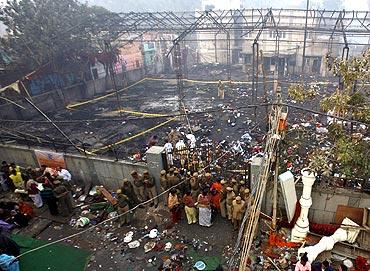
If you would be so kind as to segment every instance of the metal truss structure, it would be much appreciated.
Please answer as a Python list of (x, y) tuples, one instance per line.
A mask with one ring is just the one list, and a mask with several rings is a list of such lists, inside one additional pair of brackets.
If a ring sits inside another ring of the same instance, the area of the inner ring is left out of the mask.
[[(111, 16), (107, 17), (107, 30), (111, 31), (115, 30), (125, 34), (136, 36), (148, 32), (176, 33), (180, 36), (186, 36), (188, 33), (198, 31), (219, 31), (220, 27), (227, 31), (238, 29), (243, 31), (242, 37), (253, 31), (257, 31), (263, 27), (267, 29), (273, 29), (277, 27), (279, 30), (292, 31), (303, 31), (305, 30), (317, 33), (342, 34), (343, 30), (348, 35), (368, 35), (370, 31), (370, 19), (369, 12), (361, 11), (351, 11), (307, 10), (307, 17), (306, 10), (298, 9), (238, 9), (236, 10), (229, 10), (182, 12), (173, 12), (127, 13), (119, 13), (119, 16)], [(276, 25), (269, 23), (264, 27), (264, 18), (269, 14), (269, 18), (274, 18)], [(290, 19), (302, 19), (301, 23), (291, 23)], [(307, 26), (305, 23), (306, 16), (308, 19)]]
[[(170, 12), (122, 13), (107, 17), (107, 33), (112, 34), (111, 40), (129, 43), (137, 41), (144, 41), (146, 33), (155, 33), (170, 34), (176, 38), (171, 39), (173, 46), (169, 49), (167, 56), (172, 55), (178, 83), (179, 107), (182, 108), (181, 101), (183, 82), (183, 67), (184, 59), (182, 59), (181, 44), (188, 41), (201, 41), (199, 36), (194, 38), (194, 34), (201, 33), (209, 33), (214, 34), (215, 54), (217, 60), (216, 41), (223, 38), (217, 37), (221, 32), (226, 42), (226, 61), (228, 69), (228, 79), (231, 80), (230, 67), (230, 40), (250, 40), (252, 44), (252, 78), (253, 102), (255, 102), (258, 83), (259, 47), (260, 38), (263, 31), (273, 32), (275, 39), (275, 56), (277, 61), (279, 56), (279, 43), (288, 41), (281, 40), (281, 32), (290, 33), (304, 33), (303, 45), (302, 70), (304, 70), (307, 32), (327, 37), (328, 52), (331, 52), (334, 43), (343, 45), (342, 59), (348, 59), (349, 47), (348, 37), (365, 37), (370, 35), (370, 17), (368, 11), (345, 11), (315, 10), (306, 8), (306, 10), (298, 9), (251, 9), (217, 10), (186, 12)], [(343, 42), (340, 41), (343, 36)]]

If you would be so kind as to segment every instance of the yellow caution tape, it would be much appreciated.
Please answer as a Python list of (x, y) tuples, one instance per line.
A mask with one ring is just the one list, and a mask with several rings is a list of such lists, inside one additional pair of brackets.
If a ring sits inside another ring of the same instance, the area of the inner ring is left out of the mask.
[[(116, 92), (114, 91), (102, 96), (74, 104), (67, 105), (66, 108), (70, 110), (71, 110), (76, 107), (87, 104), (95, 102), (112, 96), (116, 94)], [(118, 90), (118, 93), (124, 91), (145, 81), (167, 81), (169, 82), (174, 81), (177, 79), (169, 78), (162, 78), (146, 77), (120, 90)], [(184, 82), (191, 83), (212, 84), (218, 84), (220, 81), (218, 80), (211, 81), (195, 80), (187, 79), (183, 79)], [(232, 85), (233, 84), (250, 84), (253, 82), (249, 81), (235, 81), (231, 80)], [(222, 83), (226, 84), (230, 83), (230, 80), (221, 80), (221, 84)], [(318, 84), (329, 84), (329, 82), (318, 82)], [(268, 80), (270, 81), (266, 81), (266, 83), (271, 83), (275, 81), (273, 80)], [(283, 81), (278, 82), (283, 84)], [(264, 81), (259, 81), (262, 82)]]
[(96, 154), (92, 152), (90, 152), (79, 147), (77, 147), (78, 150), (89, 155), (94, 155), (95, 157)]
[(146, 77), (147, 80), (154, 81), (176, 81), (176, 79), (172, 78), (158, 78), (150, 77)]
[[(70, 110), (71, 110), (76, 107), (91, 103), (110, 97), (116, 94), (116, 92), (114, 91), (102, 96), (81, 102), (73, 104), (67, 105), (66, 108)], [(169, 82), (174, 81), (177, 79), (169, 78), (162, 78), (146, 77), (136, 82), (131, 85), (124, 88), (120, 90), (118, 90), (118, 94), (119, 93), (139, 84), (145, 81), (167, 81)], [(184, 82), (193, 83), (213, 84), (217, 84), (220, 82), (216, 80), (212, 81), (193, 80), (187, 79), (183, 79)], [(232, 81), (232, 83), (237, 84), (249, 84), (252, 82), (246, 81)], [(224, 81), (223, 79), (222, 83), (230, 83), (230, 81)]]
[(143, 135), (156, 129), (167, 124), (168, 123), (176, 119), (176, 117), (174, 117), (172, 118), (167, 120), (155, 126), (141, 132), (137, 134), (127, 138), (121, 140), (112, 144), (107, 145), (97, 149), (92, 150), (92, 151), (90, 152), (95, 153), (99, 151), (111, 148), (111, 147), (119, 145), (126, 142)]
[[(80, 106), (86, 104), (91, 103), (96, 101), (101, 100), (114, 95), (117, 93), (114, 91), (102, 96), (95, 98), (82, 102), (74, 104), (68, 105), (65, 107), (68, 109), (72, 109), (72, 108)], [(118, 90), (118, 93), (128, 89), (147, 80), (147, 78), (144, 78), (140, 80), (131, 85), (124, 88), (120, 90)]]
[(150, 113), (134, 111), (123, 109), (119, 109), (121, 110), (117, 110), (114, 112), (119, 112), (131, 114), (140, 116), (153, 117), (165, 117), (169, 116), (166, 114), (162, 114)]
[[(219, 82), (224, 83), (230, 83), (230, 81), (231, 80), (217, 80), (211, 81), (199, 80), (183, 79), (184, 82), (192, 83), (196, 83), (211, 84), (218, 84)], [(235, 81), (231, 81), (233, 83), (249, 83), (251, 82)]]

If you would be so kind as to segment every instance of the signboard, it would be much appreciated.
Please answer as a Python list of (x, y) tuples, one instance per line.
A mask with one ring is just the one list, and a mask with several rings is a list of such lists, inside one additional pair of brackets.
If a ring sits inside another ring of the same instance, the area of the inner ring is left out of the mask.
[(34, 151), (38, 162), (40, 166), (42, 165), (46, 165), (47, 167), (54, 168), (61, 167), (65, 168), (66, 166), (65, 167), (64, 155), (61, 153), (52, 152), (50, 151), (36, 150)]

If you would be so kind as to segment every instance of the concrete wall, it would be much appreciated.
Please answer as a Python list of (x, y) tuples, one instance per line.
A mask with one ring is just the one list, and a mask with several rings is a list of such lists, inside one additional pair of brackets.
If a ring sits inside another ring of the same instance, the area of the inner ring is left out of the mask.
[(146, 165), (143, 163), (131, 163), (124, 161), (116, 161), (108, 159), (98, 158), (94, 157), (92, 158), (88, 158), (84, 156), (66, 154), (65, 157), (66, 166), (73, 176), (80, 181), (85, 182), (91, 182), (94, 184), (101, 184), (110, 189), (117, 189), (122, 183), (123, 178), (131, 179), (130, 172), (134, 170), (141, 172), (147, 169)]
[[(81, 83), (68, 87), (51, 91), (32, 97), (33, 102), (42, 110), (45, 112), (53, 112), (57, 109), (62, 108), (71, 103), (78, 101), (82, 101), (95, 96), (100, 95), (112, 90), (111, 79), (109, 78), (102, 78), (95, 80), (90, 80), (85, 83)], [(12, 100), (26, 109), (23, 109), (11, 103), (0, 104), (0, 118), (7, 119), (31, 119), (39, 114), (36, 110), (29, 105), (25, 100), (18, 100), (12, 99)], [(135, 70), (127, 71), (124, 76), (122, 73), (116, 75), (117, 87), (122, 88), (126, 84), (131, 84), (143, 78), (144, 74), (142, 69), (137, 69)], [(124, 77), (126, 81), (124, 83)]]
[[(92, 97), (96, 95), (104, 94), (108, 90), (112, 91), (112, 85), (110, 77), (106, 77), (104, 78), (100, 78), (95, 80), (91, 80), (86, 82), (87, 88), (87, 93), (88, 97)], [(124, 85), (129, 85), (140, 80), (144, 77), (144, 72), (142, 68), (128, 71), (124, 74), (122, 73), (116, 74), (116, 81), (118, 88), (123, 88)], [(126, 80), (124, 83), (124, 79)]]
[[(143, 163), (133, 163), (125, 161), (117, 161), (96, 157), (87, 157), (75, 154), (65, 154), (64, 156), (66, 167), (71, 173), (74, 181), (81, 182), (91, 182), (94, 184), (100, 184), (110, 189), (117, 189), (122, 182), (123, 178), (131, 179), (130, 172), (134, 170), (141, 172), (147, 169), (147, 165)], [(34, 151), (25, 147), (18, 146), (0, 145), (0, 157), (1, 161), (14, 162), (23, 167), (31, 166), (34, 167), (39, 167)]]
[(337, 208), (338, 205), (347, 205), (351, 207), (355, 207), (360, 208), (370, 207), (370, 196), (366, 194), (347, 190), (339, 188), (336, 189), (319, 191), (316, 189), (314, 190), (312, 196), (312, 205), (309, 211), (309, 220), (318, 223), (325, 223), (329, 224), (334, 222)]
[[(309, 221), (317, 223), (323, 223), (327, 224), (334, 223), (336, 211), (338, 205), (347, 205), (351, 207), (364, 208), (370, 208), (370, 195), (341, 188), (321, 188), (313, 187), (312, 194), (311, 193), (312, 201), (312, 205), (309, 211)], [(272, 212), (272, 190), (267, 191), (267, 196), (263, 205), (263, 210), (266, 214), (270, 215)], [(285, 215), (285, 207), (284, 202), (282, 196), (279, 199), (278, 205), (283, 214)], [(297, 200), (301, 197), (303, 185), (296, 185)]]

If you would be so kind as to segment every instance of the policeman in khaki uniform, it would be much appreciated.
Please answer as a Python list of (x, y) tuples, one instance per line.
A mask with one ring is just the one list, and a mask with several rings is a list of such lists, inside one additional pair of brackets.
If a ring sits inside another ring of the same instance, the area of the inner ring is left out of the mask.
[(200, 188), (199, 183), (198, 174), (199, 173), (195, 172), (192, 177), (191, 177), (189, 182), (190, 182), (191, 191), (191, 195), (194, 201), (197, 201), (198, 196), (200, 193)]
[(121, 189), (118, 189), (117, 192), (117, 197), (118, 201), (117, 206), (117, 211), (120, 216), (119, 219), (120, 226), (126, 225), (130, 224), (131, 220), (131, 214), (128, 212), (130, 208), (129, 205), (129, 197), (128, 199), (127, 195), (123, 194)]
[(253, 205), (253, 200), (254, 202), (253, 196), (250, 194), (250, 190), (247, 188), (246, 188), (243, 193), (242, 197), (245, 202), (246, 206), (251, 205)]
[[(169, 171), (167, 175), (167, 178), (169, 186), (171, 187), (179, 183), (180, 180), (179, 179), (175, 174), (175, 170), (172, 166)], [(176, 172), (178, 173), (177, 170)]]
[(145, 189), (142, 175), (140, 175), (137, 171), (133, 171), (132, 170), (131, 175), (133, 179), (134, 184), (134, 188), (135, 192), (138, 197), (140, 201), (144, 201), (146, 197), (145, 196)]
[[(162, 170), (160, 173), (160, 178), (161, 192), (163, 192), (168, 189), (170, 188), (169, 183), (167, 179), (167, 175), (166, 170)], [(168, 192), (166, 192), (162, 197), (164, 205), (167, 206), (168, 196)]]
[(233, 199), (232, 207), (233, 205), (232, 214), (232, 222), (235, 230), (239, 229), (245, 210), (245, 203), (240, 196), (237, 196), (234, 201)]
[(233, 201), (235, 198), (235, 194), (232, 187), (229, 186), (225, 189), (227, 190), (226, 197), (226, 205), (227, 217), (230, 221), (232, 219), (232, 215)]
[(247, 189), (245, 183), (245, 181), (243, 180), (240, 181), (239, 191), (239, 195), (243, 197), (245, 189)]
[(232, 187), (235, 194), (236, 195), (240, 194), (239, 193), (239, 185), (236, 179), (234, 178), (232, 178), (231, 183), (231, 187)]
[(158, 201), (156, 187), (154, 178), (151, 176), (147, 170), (146, 169), (143, 173), (143, 180), (144, 186), (146, 190), (146, 194), (147, 194), (149, 199), (153, 199), (153, 200), (150, 205), (152, 206), (154, 202), (155, 209), (158, 205)]
[(225, 180), (221, 180), (220, 182), (222, 186), (221, 192), (220, 205), (220, 212), (222, 217), (225, 218), (227, 217), (226, 202), (226, 193), (227, 195), (226, 184), (227, 184)]

